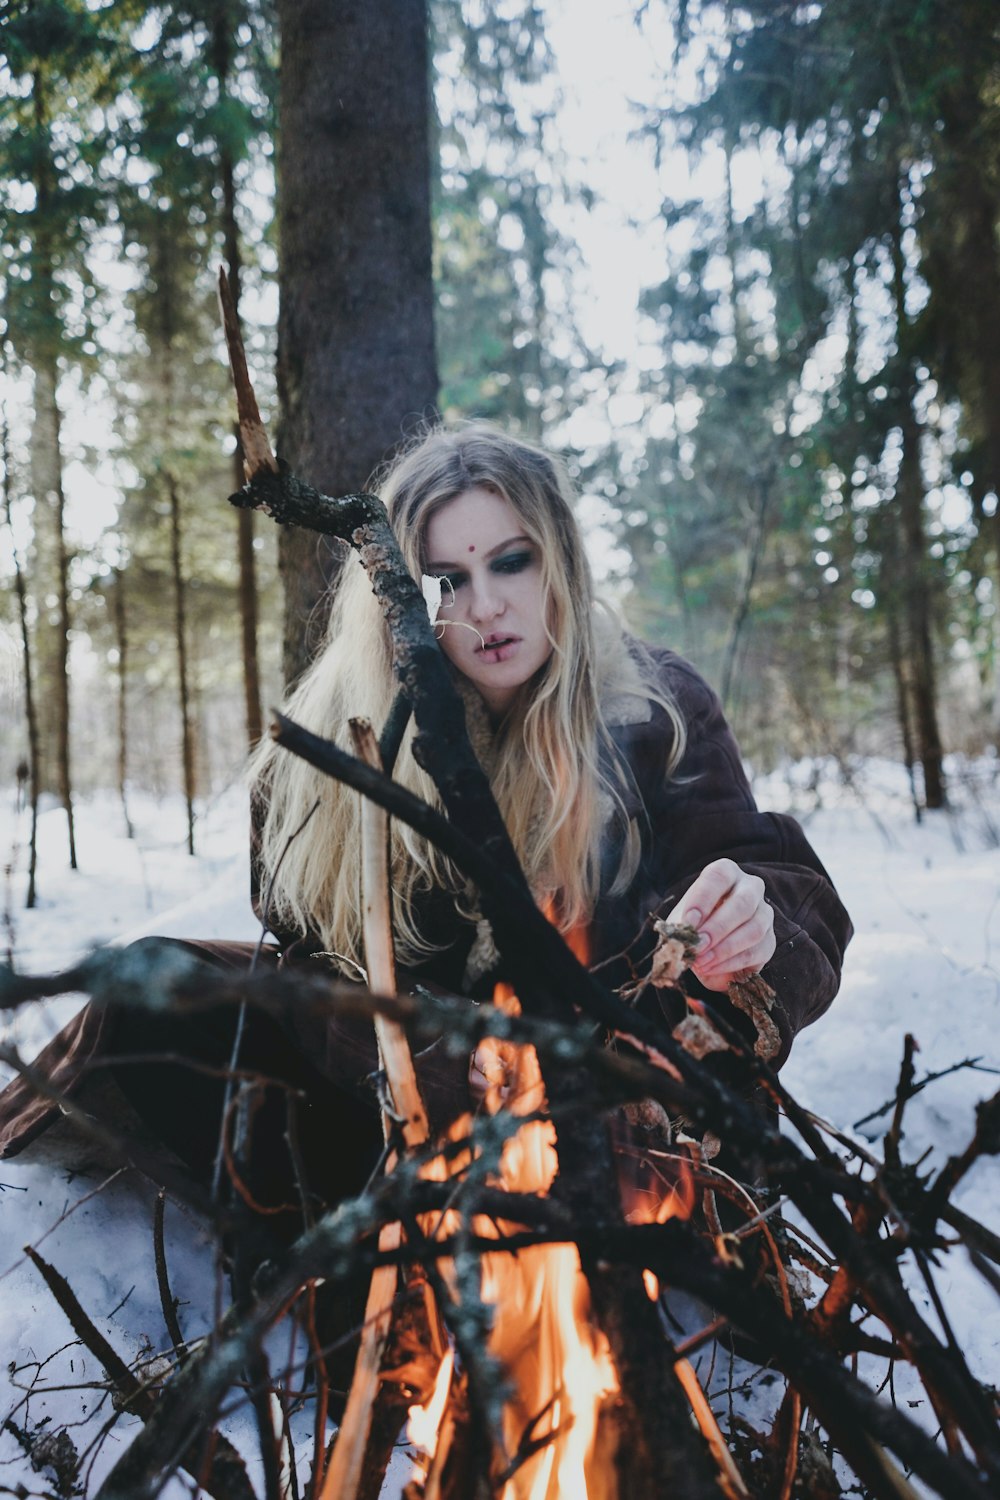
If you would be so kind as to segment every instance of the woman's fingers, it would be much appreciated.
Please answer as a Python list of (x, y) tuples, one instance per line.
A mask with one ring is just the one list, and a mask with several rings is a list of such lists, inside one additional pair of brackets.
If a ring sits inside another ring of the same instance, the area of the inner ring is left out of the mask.
[(776, 946), (773, 929), (773, 911), (766, 901), (764, 881), (742, 870), (733, 860), (718, 860), (705, 868), (679, 903), (674, 920), (689, 923), (700, 933), (701, 941), (692, 969), (701, 982), (713, 990), (724, 991), (733, 979), (743, 973), (757, 971), (772, 957)]
[(473, 1053), (470, 1059), (468, 1079), (470, 1091), (475, 1099), (484, 1100), (494, 1091), (499, 1102), (506, 1101), (509, 1091), (509, 1061), (504, 1051), (504, 1045), (493, 1038), (486, 1038)]

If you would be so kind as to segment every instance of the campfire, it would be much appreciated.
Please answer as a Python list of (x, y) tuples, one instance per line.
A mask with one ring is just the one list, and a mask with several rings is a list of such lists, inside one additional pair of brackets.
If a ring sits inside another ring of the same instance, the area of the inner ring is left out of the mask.
[[(503, 1392), (500, 1423), (490, 1435), (489, 1481), (496, 1500), (614, 1500), (622, 1493), (617, 1462), (619, 1381), (609, 1341), (594, 1319), (590, 1289), (576, 1243), (548, 1243), (492, 1252), (481, 1246), (516, 1235), (520, 1224), (473, 1212), (465, 1223), (458, 1207), (418, 1217), (429, 1242), (472, 1236), (479, 1243), (477, 1299), (488, 1312), (485, 1353), (499, 1371)], [(557, 1143), (536, 1048), (487, 1035), (476, 1051), (477, 1066), (487, 1080), (482, 1115), (510, 1125), (487, 1183), (504, 1193), (547, 1198), (559, 1171)], [(452, 1448), (466, 1423), (469, 1399), (467, 1374), (437, 1315), (444, 1309), (427, 1308), (424, 1358), (405, 1360), (409, 1375), (421, 1370), (428, 1393), (409, 1407), (405, 1438), (415, 1454), (413, 1477), (406, 1490), (407, 1500), (435, 1500), (445, 1492)], [(394, 1272), (376, 1272), (368, 1311), (381, 1336), (361, 1353), (342, 1432), (322, 1493), (325, 1500), (347, 1494), (364, 1445), (362, 1437), (383, 1384), (400, 1381), (392, 1371), (391, 1296), (397, 1291)], [(682, 1156), (671, 1154), (669, 1172), (636, 1149), (618, 1155), (623, 1222), (662, 1224), (672, 1216), (688, 1217), (694, 1201), (693, 1177)], [(452, 1148), (426, 1159), (420, 1170), (424, 1180), (461, 1185), (478, 1161), (467, 1143), (475, 1138), (475, 1117), (469, 1112), (454, 1120), (447, 1134)], [(680, 1379), (699, 1427), (720, 1462), (727, 1496), (746, 1495), (693, 1369), (681, 1360)], [(391, 1040), (382, 1022), (383, 1055), (404, 1063), (395, 1091), (420, 1121), (416, 1138), (423, 1140), (427, 1129), (397, 1036)], [(444, 1256), (436, 1264), (441, 1290), (454, 1308), (464, 1293), (454, 1261)], [(510, 1018), (522, 1010), (511, 986), (500, 982), (494, 992), (494, 1008)], [(581, 963), (588, 959), (586, 933), (570, 933), (569, 946)], [(648, 1268), (643, 1273), (647, 1296), (655, 1305), (660, 1293), (658, 1278)], [(372, 952), (387, 953), (384, 911), (379, 937), (372, 926)], [(398, 1230), (383, 1231), (383, 1246), (399, 1244)], [(367, 815), (376, 831), (381, 815), (374, 808)]]
[[(284, 748), (364, 795), (367, 989), (303, 975), (248, 976), (245, 997), (284, 1015), (293, 1005), (374, 1018), (387, 1082), (387, 1170), (376, 1183), (311, 1226), (194, 1351), (175, 1336), (176, 1370), (156, 1399), (136, 1385), (53, 1267), (28, 1251), (80, 1338), (146, 1423), (116, 1464), (101, 1494), (156, 1494), (158, 1478), (181, 1462), (213, 1494), (251, 1494), (238, 1454), (213, 1425), (235, 1375), (290, 1308), (308, 1334), (316, 1392), (310, 1500), (376, 1500), (392, 1448), (405, 1425), (422, 1458), (406, 1500), (627, 1495), (629, 1500), (715, 1500), (748, 1495), (838, 1494), (858, 1489), (884, 1500), (923, 1494), (991, 1500), (1000, 1481), (996, 1394), (969, 1369), (949, 1327), (935, 1276), (938, 1253), (959, 1241), (995, 1291), (1000, 1241), (952, 1199), (978, 1160), (1000, 1150), (1000, 1094), (979, 1104), (969, 1146), (937, 1170), (907, 1161), (902, 1146), (906, 1103), (921, 1089), (908, 1036), (895, 1097), (865, 1120), (890, 1115), (881, 1158), (804, 1109), (767, 1065), (769, 1046), (752, 1047), (709, 1007), (689, 999), (687, 1019), (671, 1030), (632, 1002), (674, 962), (664, 948), (630, 991), (610, 992), (571, 953), (531, 900), (437, 653), (431, 645), (427, 609), (406, 570), (381, 503), (366, 495), (329, 500), (277, 467), (260, 424), (237, 333), (230, 330), (249, 483), (235, 501), (355, 545), (372, 576), (392, 631), (402, 706), (413, 715), (444, 815), (380, 773), (372, 732), (355, 757), (279, 715), (273, 735)], [(501, 990), (496, 1009), (396, 993), (388, 915), (384, 818), (383, 807), (438, 845), (473, 884), (525, 1013)], [(745, 1484), (686, 1356), (729, 1319), (755, 1341), (786, 1382), (771, 1428), (756, 1432), (736, 1410), (732, 1441)], [(646, 1101), (725, 1139), (733, 1156), (793, 1202), (780, 1255), (768, 1224), (734, 1183), (678, 1149), (612, 1148), (607, 1119)], [(495, 1035), (495, 1075), (478, 1115), (455, 1123), (449, 1139), (431, 1142), (404, 1026), (471, 1051)], [(355, 1374), (332, 1450), (327, 1446), (327, 1384), (313, 1312), (317, 1282), (345, 1286), (364, 1271), (372, 1277)], [(703, 1196), (706, 1237), (683, 1221), (709, 1181), (752, 1216), (780, 1297), (740, 1273), (728, 1237)], [(721, 1047), (786, 1116), (796, 1135), (782, 1134), (701, 1061)], [(113, 999), (113, 966), (103, 957), (98, 971), (10, 979), (19, 1000), (82, 989)], [(665, 1285), (718, 1310), (695, 1335), (675, 1347), (660, 1318)], [(274, 1384), (258, 1415), (269, 1498), (288, 1491)], [(870, 1361), (909, 1381), (906, 1403), (881, 1401), (857, 1366)], [(769, 994), (732, 994), (767, 1042)], [(900, 1268), (913, 1261), (928, 1295), (911, 1296)], [(914, 1407), (933, 1414), (937, 1436), (920, 1426)], [(929, 1295), (941, 1320), (932, 1328), (922, 1309)], [(214, 998), (233, 1001), (233, 980), (226, 977)], [(199, 1000), (212, 999), (212, 984), (199, 980)]]
[[(602, 1500), (616, 1495), (613, 1472), (592, 1462), (601, 1406), (618, 1388), (608, 1342), (592, 1322), (589, 1291), (575, 1245), (548, 1245), (523, 1248), (517, 1255), (485, 1253), (481, 1259), (481, 1297), (492, 1313), (493, 1326), (486, 1348), (503, 1370), (510, 1387), (493, 1472), (499, 1476), (498, 1500), (569, 1500), (569, 1496)], [(553, 1124), (542, 1118), (547, 1104), (538, 1059), (532, 1046), (514, 1046), (489, 1038), (480, 1050), (490, 1084), (483, 1107), (492, 1116), (504, 1109), (526, 1122), (503, 1145), (496, 1184), (508, 1192), (548, 1194), (558, 1169)], [(452, 1363), (446, 1356), (430, 1402), (411, 1410), (408, 1437), (432, 1454), (438, 1439)], [(472, 1227), (477, 1236), (502, 1238), (517, 1226), (475, 1215)], [(509, 1015), (521, 1009), (510, 986), (498, 984), (493, 1002)], [(472, 1126), (471, 1116), (464, 1116), (451, 1128), (454, 1139), (466, 1138)], [(434, 1444), (427, 1443), (428, 1427), (434, 1433)], [(454, 1230), (446, 1214), (442, 1228)]]

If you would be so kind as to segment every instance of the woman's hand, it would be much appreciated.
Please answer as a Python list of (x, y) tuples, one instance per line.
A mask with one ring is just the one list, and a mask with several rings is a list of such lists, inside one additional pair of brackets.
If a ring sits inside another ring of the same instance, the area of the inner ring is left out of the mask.
[(508, 1101), (513, 1067), (515, 1062), (514, 1053), (511, 1044), (494, 1037), (485, 1037), (470, 1057), (468, 1080), (470, 1092), (477, 1103), (486, 1101), (492, 1112)]
[(719, 859), (706, 866), (671, 914), (671, 922), (690, 924), (702, 938), (691, 970), (706, 989), (724, 993), (732, 981), (759, 971), (775, 953), (774, 912), (764, 897), (764, 881), (744, 871), (731, 859)]

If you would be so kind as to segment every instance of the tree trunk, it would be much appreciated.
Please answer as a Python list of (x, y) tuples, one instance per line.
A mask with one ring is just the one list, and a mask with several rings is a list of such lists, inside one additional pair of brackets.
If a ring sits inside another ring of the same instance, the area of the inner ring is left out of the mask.
[[(981, 21), (971, 25), (968, 18), (952, 32), (958, 51), (958, 65), (947, 72), (954, 85), (945, 91), (941, 105), (942, 141), (946, 151), (939, 168), (949, 200), (957, 206), (955, 215), (946, 215), (940, 227), (939, 263), (945, 277), (951, 308), (959, 310), (962, 324), (960, 359), (966, 360), (967, 400), (977, 432), (976, 466), (981, 490), (1000, 494), (1000, 335), (1000, 182), (995, 155), (996, 127), (990, 122), (994, 107), (991, 88), (983, 82), (982, 58), (991, 55), (995, 42), (994, 18), (984, 9)], [(991, 521), (1000, 584), (1000, 505)]]
[[(259, 741), (262, 731), (258, 645), (258, 596), (253, 539), (254, 527), (252, 510), (240, 509), (236, 514), (239, 573), (239, 598), (246, 724), (250, 749)], [(226, 269), (235, 312), (239, 315), (242, 264), (237, 220), (233, 153), (226, 144), (221, 143), (219, 161), (222, 195), (222, 223)], [(221, 99), (227, 96), (232, 47), (232, 27), (237, 19), (223, 9), (214, 21), (212, 55)], [(238, 424), (234, 424), (234, 489), (238, 490), (244, 482), (243, 457)]]
[(916, 823), (922, 822), (922, 808), (915, 777), (915, 751), (911, 715), (911, 688), (906, 669), (899, 625), (899, 597), (898, 582), (890, 559), (886, 556), (883, 561), (882, 576), (885, 593), (884, 605), (886, 616), (890, 660), (896, 689), (897, 712), (902, 738), (905, 764)]
[(181, 718), (183, 783), (186, 804), (188, 833), (187, 844), (189, 854), (194, 855), (194, 829), (195, 767), (193, 731), (190, 699), (186, 633), (185, 587), (182, 566), (180, 500), (176, 478), (168, 471), (166, 477), (170, 508), (171, 548), (171, 565), (174, 588), (175, 627), (178, 667), (179, 706)]
[[(39, 631), (40, 680), (44, 685), (40, 773), (43, 786), (56, 789), (66, 813), (70, 868), (77, 869), (70, 766), (70, 698), (68, 673), (69, 633), (68, 561), (64, 524), (65, 501), (62, 470), (60, 413), (57, 400), (58, 370), (58, 343), (54, 334), (47, 335), (31, 353), (35, 376), (31, 473), (35, 504)], [(53, 190), (46, 91), (40, 71), (33, 74), (34, 115), (38, 141), (45, 144), (37, 150), (34, 174), (38, 220), (41, 226), (50, 225)], [(34, 274), (38, 282), (38, 306), (46, 309), (54, 330), (58, 326), (52, 253), (47, 229), (39, 231)], [(56, 597), (55, 612), (50, 614), (43, 601), (45, 591), (52, 587)]]
[[(426, 0), (384, 0), (375, 7), (358, 0), (278, 0), (281, 46), (279, 157), (280, 310), (278, 331), (279, 451), (297, 474), (331, 496), (358, 490), (407, 429), (431, 414), (438, 391), (434, 350), (430, 209), (429, 92)], [(285, 589), (284, 672), (288, 683), (299, 677), (318, 644), (328, 611), (321, 599), (337, 574), (341, 554), (310, 533), (283, 527), (279, 537), (279, 564)]]
[(127, 799), (128, 726), (127, 715), (127, 659), (128, 643), (127, 620), (125, 604), (124, 570), (115, 568), (112, 601), (117, 646), (118, 726), (117, 778), (119, 795), (127, 837), (134, 838), (134, 828), (130, 818)]
[[(57, 362), (41, 356), (36, 362), (31, 462), (32, 486), (35, 497), (35, 570), (38, 598), (38, 632), (39, 682), (43, 689), (40, 718), (40, 789), (54, 789), (66, 813), (70, 868), (77, 869), (71, 781), (69, 654), (70, 611), (69, 606), (68, 558), (64, 522), (65, 503), (61, 454), (61, 420), (56, 396)], [(48, 608), (44, 596), (51, 591), (55, 598), (54, 608)]]
[(903, 420), (903, 446), (896, 497), (901, 545), (901, 565), (906, 626), (906, 673), (910, 687), (911, 709), (918, 756), (923, 770), (925, 805), (930, 809), (943, 807), (945, 800), (942, 750), (937, 718), (936, 681), (932, 634), (932, 607), (924, 518), (924, 487), (919, 453), (920, 429), (911, 403), (916, 390), (908, 390)]
[[(14, 579), (23, 654), (25, 716), (28, 736), (28, 778), (31, 815), (28, 856), (28, 878), (25, 907), (32, 910), (37, 904), (36, 872), (37, 868), (37, 834), (40, 775), (39, 733), (33, 683), (33, 656), (28, 617), (26, 583), (15, 543), (12, 507), (12, 485), (8, 427), (5, 412), (2, 423), (2, 455), (4, 474), (3, 480), (5, 511), (11, 538), (11, 547), (14, 569)], [(20, 768), (17, 775), (22, 779)]]
[(899, 176), (899, 212), (892, 239), (899, 387), (899, 423), (903, 440), (895, 498), (901, 548), (900, 565), (906, 630), (905, 668), (910, 687), (912, 721), (918, 757), (923, 768), (925, 805), (930, 809), (943, 807), (945, 800), (942, 750), (937, 718), (936, 689), (932, 623), (932, 598), (924, 517), (925, 491), (920, 452), (921, 432), (915, 405), (919, 393), (914, 358), (906, 355), (909, 328), (905, 305), (905, 263), (902, 243), (903, 177)]

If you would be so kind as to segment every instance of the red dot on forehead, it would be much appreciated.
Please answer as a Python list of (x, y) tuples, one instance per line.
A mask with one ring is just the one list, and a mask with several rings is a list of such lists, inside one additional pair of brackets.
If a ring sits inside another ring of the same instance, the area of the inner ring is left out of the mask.
[(468, 548), (469, 553), (474, 553), (475, 549), (475, 545), (470, 545)]

